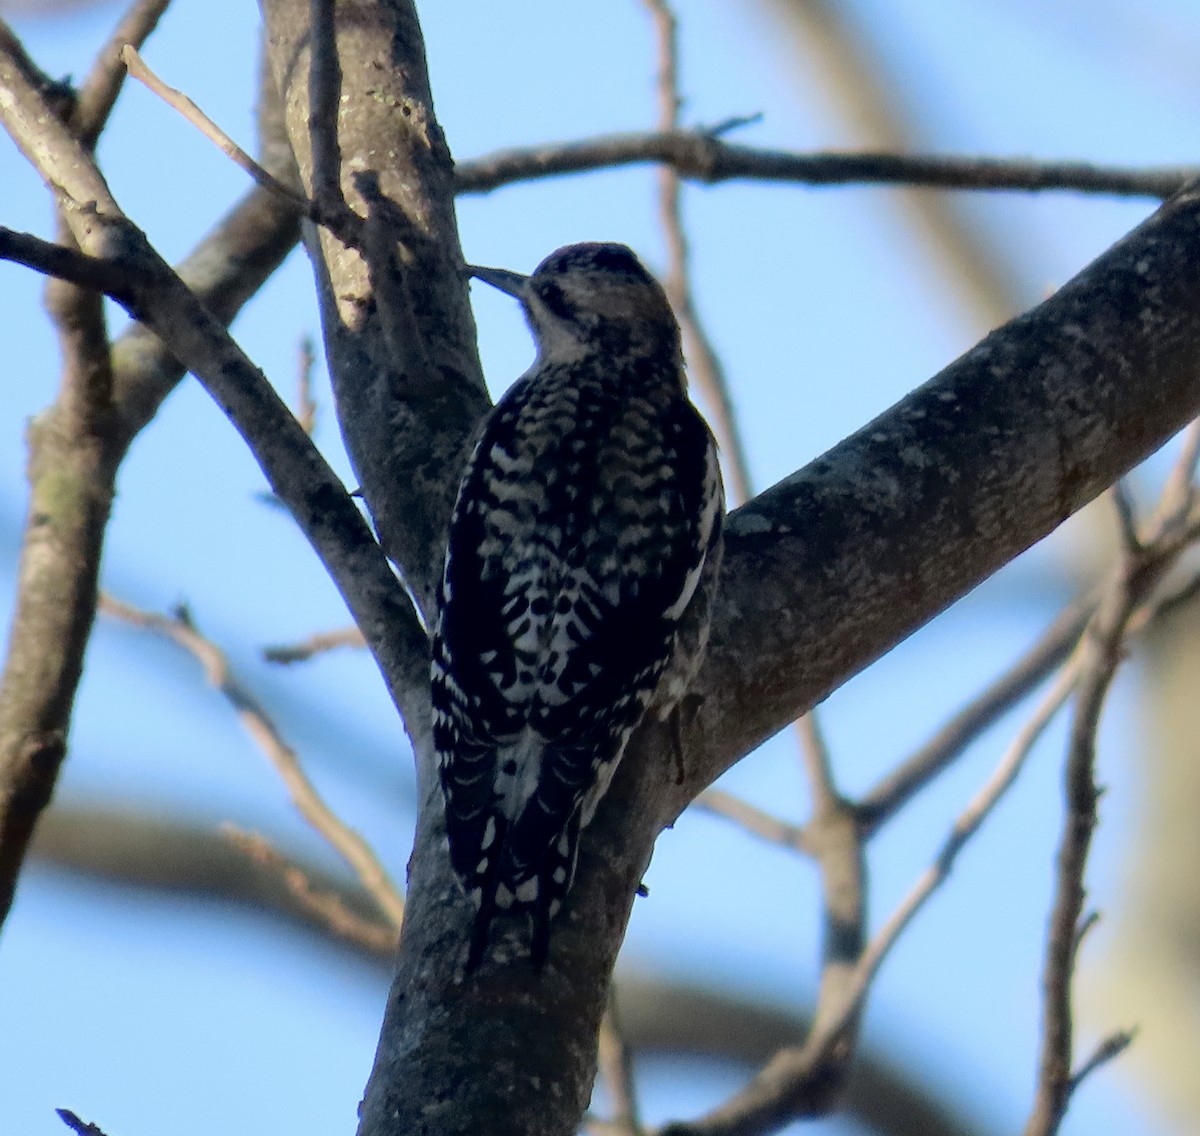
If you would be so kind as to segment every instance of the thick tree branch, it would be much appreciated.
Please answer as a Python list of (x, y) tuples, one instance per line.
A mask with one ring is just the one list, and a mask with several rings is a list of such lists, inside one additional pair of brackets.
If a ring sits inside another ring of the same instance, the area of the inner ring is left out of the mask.
[[(522, 1027), (542, 1034), (565, 1027), (556, 1014), (571, 1004), (570, 1037), (598, 1024), (605, 975), (611, 970), (641, 870), (662, 827), (723, 770), (1050, 530), (1186, 424), (1200, 406), (1200, 278), (1200, 196), (1190, 190), (1172, 201), (1045, 303), (1006, 326), (845, 443), (732, 514), (712, 645), (697, 687), (703, 701), (686, 739), (690, 775), (682, 788), (672, 785), (667, 735), (652, 723), (634, 741), (584, 842), (576, 888), (558, 925), (548, 973), (537, 988), (505, 974), (526, 1013), (536, 1005), (539, 1016)], [(441, 1046), (459, 1054), (478, 1034), (480, 1002), (504, 1008), (492, 975), (479, 975), (480, 996), (457, 984), (454, 944), (461, 944), (468, 915), (432, 841), (417, 842), (408, 898), (409, 926), (421, 932), (409, 945), (426, 960), (399, 977), (396, 994), (414, 989), (404, 979), (419, 972), (426, 1005), (404, 1002), (405, 1014), (389, 1013), (377, 1071), (394, 1084), (426, 1083), (431, 1071), (403, 1041), (405, 1015), (412, 1027), (437, 1001)], [(531, 1054), (524, 1068), (563, 1069), (565, 1038), (552, 1052)], [(513, 1029), (498, 1022), (481, 1045), (502, 1050)], [(463, 1067), (442, 1072), (436, 1083), (459, 1083)]]
[[(453, 209), (452, 163), (433, 109), (420, 31), (413, 5), (396, 0), (340, 0), (336, 7), (336, 70), (330, 73), (331, 44), (319, 44), (319, 86), (315, 103), (310, 98), (310, 0), (262, 0), (276, 82), (284, 102), (289, 135), (306, 186), (330, 196), (330, 156), (341, 155), (340, 194), (368, 223), (363, 252), (344, 246), (328, 233), (310, 229), (306, 238), (317, 279), (327, 351), (342, 434), (384, 549), (398, 566), (427, 619), (441, 571), (445, 530), (468, 435), (489, 405), (477, 354)], [(329, 92), (340, 81), (340, 99)], [(314, 153), (322, 162), (314, 173)]]
[[(462, 982), (461, 949), (469, 916), (441, 853), (437, 800), (428, 781), (413, 861), (405, 940), (363, 1114), (363, 1135), (422, 1126), (422, 1101), (444, 1100), (439, 1131), (466, 1131), (505, 1102), (504, 1132), (561, 1133), (573, 1126), (590, 1086), (605, 991), (637, 883), (660, 828), (721, 771), (1054, 527), (1188, 421), (1200, 403), (1200, 334), (1194, 266), (1200, 246), (1197, 198), (1185, 193), (1042, 306), (996, 333), (947, 371), (820, 460), (761, 496), (731, 518), (722, 602), (699, 692), (704, 700), (688, 740), (689, 782), (677, 790), (664, 763), (670, 741), (653, 723), (635, 740), (586, 841), (573, 900), (558, 923), (550, 964), (537, 982), (517, 966), (486, 970)], [(561, 1105), (547, 1107), (547, 1083)]]
[(733, 514), (728, 527), (722, 599), (699, 688), (705, 699), (690, 738), (697, 758), (683, 796), (692, 795), (771, 734), (1043, 536), (1182, 428), (1200, 407), (1200, 305), (1200, 259), (1200, 194), (1193, 188), (1181, 193), (1042, 304), (1002, 328), (856, 434)]
[[(1200, 245), (1197, 197), (1184, 194), (1045, 305), (1012, 324), (830, 454), (763, 495), (732, 518), (721, 609), (700, 691), (706, 698), (688, 738), (689, 780), (681, 789), (671, 783), (666, 735), (654, 724), (641, 731), (589, 835), (573, 899), (559, 924), (550, 964), (540, 978), (498, 964), (463, 982), (459, 963), (469, 913), (445, 864), (429, 763), (421, 762), (422, 818), (413, 860), (408, 927), (363, 1116), (363, 1134), (429, 1130), (429, 1102), (438, 1101), (437, 1131), (473, 1131), (481, 1115), (501, 1117), (496, 1132), (561, 1133), (573, 1128), (592, 1080), (598, 1019), (636, 885), (662, 825), (723, 769), (1061, 521), (1185, 422), (1200, 401), (1195, 273)], [(347, 198), (402, 245), (393, 264), (382, 236), (366, 259), (323, 235), (319, 266), (344, 431), (385, 542), (427, 610), (441, 552), (441, 534), (461, 448), (485, 403), (474, 358), (449, 201), (449, 169), (428, 99), (419, 32), (407, 4), (339, 3), (346, 31), (339, 45), (343, 90), (339, 142), (346, 168), (371, 170), (375, 154), (394, 156), (397, 169), (342, 183)], [(211, 386), (259, 452), (318, 546), (362, 554), (331, 566), (342, 584), (353, 576), (379, 590), (357, 608), (376, 650), (390, 650), (415, 692), (424, 643), (407, 622), (372, 621), (372, 601), (391, 594), (338, 492), (315, 462), (288, 465), (306, 451), (254, 372), (147, 252), (85, 163), (27, 130), (30, 154), (64, 198), (80, 249), (128, 269), (134, 307)], [(287, 98), (302, 169), (309, 121), (302, 66), (307, 9), (280, 0), (267, 5), (278, 81)], [(379, 283), (407, 300), (419, 343), (387, 326), (375, 302)], [(420, 754), (428, 756), (418, 693), (406, 705)]]

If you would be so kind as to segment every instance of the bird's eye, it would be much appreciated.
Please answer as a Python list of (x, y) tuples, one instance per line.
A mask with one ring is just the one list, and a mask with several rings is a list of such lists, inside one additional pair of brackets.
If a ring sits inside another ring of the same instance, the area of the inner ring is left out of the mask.
[(561, 319), (568, 320), (573, 319), (573, 309), (560, 286), (550, 281), (544, 281), (537, 284), (536, 291), (543, 304), (552, 314)]

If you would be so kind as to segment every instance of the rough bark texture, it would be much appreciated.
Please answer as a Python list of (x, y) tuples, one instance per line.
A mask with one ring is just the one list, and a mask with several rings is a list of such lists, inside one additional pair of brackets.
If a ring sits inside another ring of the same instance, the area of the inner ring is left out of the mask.
[[(681, 788), (672, 783), (666, 739), (656, 728), (641, 732), (586, 839), (573, 898), (557, 925), (547, 970), (536, 978), (522, 959), (518, 931), (479, 973), (463, 980), (462, 964), (470, 913), (448, 870), (438, 797), (429, 772), (427, 722), (408, 721), (417, 750), (422, 803), (400, 956), (361, 1118), (362, 1136), (422, 1133), (560, 1134), (574, 1131), (595, 1075), (595, 1032), (637, 884), (660, 830), (716, 775), (1053, 528), (1185, 423), (1200, 403), (1195, 265), (1200, 248), (1200, 205), (1193, 193), (1180, 197), (1045, 304), (1001, 330), (895, 408), (814, 464), (762, 495), (732, 518), (715, 640), (699, 687), (704, 701), (687, 737), (689, 778)], [(412, 231), (449, 243), (451, 185), (432, 114), (414, 13), (406, 3), (339, 6), (341, 64), (345, 96), (338, 134), (344, 170), (374, 170), (402, 217), (353, 196), (353, 178), (341, 183), (356, 207), (375, 212), (422, 262), (421, 280), (405, 274), (423, 351), (445, 343), (450, 362), (434, 368), (442, 383), (412, 377), (405, 344), (390, 342), (373, 303), (396, 285), (326, 239), (319, 268), (343, 427), (384, 542), (426, 604), (441, 554), (441, 533), (465, 438), (484, 404), (467, 352), (454, 240), (439, 262)], [(309, 163), (301, 56), (306, 6), (295, 0), (266, 4), (276, 62), (302, 171)], [(387, 98), (353, 94), (386, 59)]]
[(1042, 304), (999, 329), (901, 402), (807, 467), (774, 486), (734, 514), (727, 535), (723, 594), (701, 688), (705, 700), (692, 740), (692, 775), (681, 796), (690, 797), (744, 754), (1056, 527), (1195, 417), (1200, 403), (1200, 191), (1193, 187), (1174, 198)]
[[(127, 271), (132, 305), (176, 355), (195, 369), (243, 434), (343, 589), (403, 710), (416, 749), (421, 805), (403, 940), (361, 1121), (362, 1136), (490, 1132), (499, 1136), (560, 1136), (575, 1130), (594, 1075), (597, 1026), (637, 885), (661, 829), (720, 772), (1060, 523), (1194, 416), (1200, 403), (1200, 195), (1184, 192), (1046, 303), (996, 332), (961, 360), (824, 457), (755, 499), (731, 518), (713, 645), (698, 683), (699, 709), (685, 727), (687, 778), (677, 786), (666, 729), (650, 726), (638, 734), (584, 842), (578, 877), (541, 976), (527, 967), (523, 928), (509, 927), (478, 974), (462, 976), (471, 913), (450, 873), (429, 749), (426, 646), (346, 495), (262, 379), (127, 223), (84, 154), (54, 133), (40, 96), (27, 84), (3, 112), (27, 155), (59, 189), (73, 237), (86, 253)], [(273, 68), (304, 183), (330, 191), (312, 155), (331, 162), (346, 198), (369, 221), (359, 252), (326, 237), (311, 240), (342, 427), (383, 542), (427, 613), (441, 560), (445, 522), (469, 433), (485, 407), (453, 218), (449, 157), (433, 117), (416, 13), (404, 0), (342, 0), (336, 6), (341, 97), (337, 124), (309, 120), (309, 4), (304, 0), (264, 0)], [(51, 498), (68, 516), (78, 498), (68, 491)], [(160, 383), (133, 414), (152, 414)], [(76, 662), (60, 669), (72, 687)]]
[(325, 338), (341, 431), (384, 549), (403, 574), (427, 618), (441, 570), (445, 530), (457, 483), (446, 471), (461, 466), (463, 442), (489, 405), (477, 353), (454, 212), (452, 161), (433, 108), (419, 24), (412, 4), (367, 0), (338, 0), (336, 18), (341, 97), (336, 123), (310, 121), (309, 0), (263, 0), (270, 52), (301, 177), (308, 188), (322, 184), (313, 159), (324, 134), (336, 129), (336, 143), (324, 152), (340, 155), (340, 186), (348, 203), (370, 221), (363, 251), (347, 248), (328, 232), (305, 232), (319, 290)]
[[(71, 713), (94, 617), (100, 560), (117, 471), (131, 441), (186, 372), (158, 339), (137, 325), (110, 346), (98, 296), (55, 281), (48, 291), (48, 305), (60, 336), (63, 372), (57, 401), (32, 423), (28, 434), (30, 499), (23, 536), (16, 605), (0, 689), (0, 923), (8, 912), (25, 853), (39, 816), (50, 800), (66, 750)], [(180, 267), (180, 275), (226, 325), (294, 245), (298, 228), (292, 212), (260, 190), (241, 201)], [(3, 67), (11, 128), (29, 153), (51, 119), (38, 93), (38, 76), (7, 39)], [(107, 203), (107, 190), (100, 178), (79, 174), (80, 200)], [(69, 243), (68, 222), (61, 233)]]
[(436, 798), (426, 797), (412, 863), (406, 931), (362, 1118), (362, 1133), (466, 1133), (486, 1119), (490, 1133), (563, 1134), (574, 1130), (593, 1076), (595, 1027), (638, 880), (660, 830), (715, 776), (1059, 524), (1194, 417), (1200, 404), (1200, 195), (1191, 190), (1172, 201), (1045, 303), (1004, 327), (884, 415), (806, 468), (760, 496), (731, 517), (721, 598), (709, 660), (698, 682), (703, 704), (687, 735), (688, 779), (680, 788), (672, 783), (668, 745), (658, 729), (644, 729), (632, 746), (586, 839), (575, 889), (556, 929), (547, 973), (536, 981), (521, 964), (499, 963), (463, 982), (460, 963), (469, 918), (445, 867)]

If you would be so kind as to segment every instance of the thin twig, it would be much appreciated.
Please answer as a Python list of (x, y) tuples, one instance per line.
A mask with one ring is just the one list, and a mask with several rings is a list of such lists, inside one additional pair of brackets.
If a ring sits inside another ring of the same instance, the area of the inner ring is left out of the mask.
[(860, 963), (853, 996), (861, 998), (890, 949), (928, 899), (947, 880), (959, 854), (995, 808), (1016, 779), (1034, 746), (1068, 698), (1079, 679), (1080, 659), (1078, 651), (1066, 664), (1029, 719), (1021, 728), (986, 782), (956, 820), (933, 863), (919, 879), (872, 940)]
[(643, 1130), (639, 1117), (632, 1055), (621, 1028), (616, 991), (615, 987), (610, 989), (607, 1009), (600, 1026), (598, 1050), (598, 1066), (606, 1087), (612, 1108), (610, 1123), (614, 1131), (625, 1136), (642, 1136)]
[(1100, 915), (1098, 911), (1092, 910), (1082, 917), (1079, 922), (1075, 937), (1074, 949), (1077, 953), (1086, 937), (1100, 922)]
[(314, 344), (311, 336), (306, 334), (301, 337), (297, 357), (297, 395), (296, 418), (306, 434), (312, 437), (315, 430), (317, 406), (313, 391), (313, 372), (315, 364)]
[(105, 45), (97, 54), (92, 68), (79, 90), (69, 123), (84, 146), (92, 151), (105, 126), (128, 73), (123, 57), (123, 49), (127, 44), (138, 50), (154, 30), (171, 0), (134, 0)]
[(385, 955), (396, 948), (398, 928), (390, 922), (364, 918), (349, 909), (342, 896), (333, 891), (315, 887), (308, 873), (273, 847), (261, 834), (244, 831), (230, 824), (222, 826), (223, 833), (240, 851), (257, 864), (275, 873), (282, 879), (290, 894), (304, 911), (310, 914), (335, 937), (376, 955)]
[(122, 50), (122, 58), (130, 75), (139, 80), (198, 129), (261, 186), (291, 204), (300, 215), (330, 230), (345, 244), (356, 248), (360, 241), (361, 220), (347, 207), (324, 200), (310, 200), (274, 176), (241, 148), (186, 95), (163, 82), (147, 65), (132, 45), (126, 44)]
[(1099, 590), (1067, 606), (1033, 646), (1006, 672), (953, 717), (927, 742), (858, 801), (860, 823), (867, 834), (872, 835), (888, 820), (895, 816), (910, 799), (950, 765), (987, 729), (1021, 701), (1063, 663), (1080, 637), (1099, 599)]
[[(689, 367), (689, 375), (708, 402), (710, 417), (723, 454), (733, 502), (742, 503), (752, 495), (746, 454), (724, 370), (696, 311), (690, 281), (688, 241), (682, 218), (680, 176), (667, 164), (658, 171), (660, 221), (668, 253), (668, 265), (663, 283), (679, 323)], [(667, 0), (644, 0), (655, 24), (658, 58), (657, 66), (658, 128), (667, 133), (677, 130), (681, 100), (678, 75), (678, 43), (676, 19)]]
[(131, 44), (125, 44), (121, 52), (121, 57), (130, 75), (142, 83), (200, 131), (261, 186), (289, 202), (302, 214), (315, 220), (312, 203), (279, 180), (262, 166), (239, 146), (184, 93), (166, 84), (149, 67)]
[(1043, 1025), (1037, 1089), (1025, 1136), (1053, 1136), (1061, 1125), (1072, 1088), (1073, 1015), (1071, 986), (1075, 968), (1085, 896), (1084, 874), (1097, 817), (1096, 809), (1099, 792), (1094, 779), (1096, 739), (1103, 704), (1122, 656), (1122, 646), (1134, 608), (1152, 581), (1137, 550), (1128, 550), (1124, 557), (1128, 569), (1120, 587), (1113, 589), (1102, 604), (1081, 646), (1084, 658), (1071, 729), (1065, 778), (1067, 806), (1059, 848), (1056, 893), (1048, 931), (1043, 982)]
[(120, 266), (110, 261), (87, 255), (69, 247), (42, 239), (32, 234), (16, 231), (0, 226), (0, 259), (23, 265), (48, 276), (103, 293), (125, 306), (132, 302), (128, 273)]
[[(1096, 739), (1104, 703), (1124, 654), (1126, 640), (1148, 622), (1157, 606), (1149, 599), (1182, 552), (1200, 536), (1200, 511), (1195, 506), (1185, 515), (1165, 506), (1167, 489), (1148, 538), (1127, 537), (1120, 567), (1106, 591), (1076, 654), (1082, 663), (1069, 739), (1065, 775), (1066, 812), (1059, 844), (1054, 898), (1047, 937), (1042, 983), (1043, 995), (1042, 1031), (1036, 1090), (1024, 1136), (1053, 1136), (1060, 1128), (1071, 1095), (1080, 1080), (1072, 1072), (1074, 1038), (1072, 986), (1078, 951), (1089, 920), (1083, 915), (1086, 896), (1084, 880), (1100, 792), (1095, 782)], [(1129, 1043), (1117, 1034), (1113, 1054), (1101, 1057), (1105, 1061)], [(1127, 532), (1132, 526), (1127, 518), (1123, 523)]]
[(1068, 1099), (1088, 1076), (1120, 1055), (1136, 1038), (1137, 1030), (1121, 1030), (1113, 1033), (1101, 1041), (1092, 1054), (1070, 1077)]
[(706, 184), (743, 180), (821, 185), (899, 185), (940, 189), (986, 191), (1062, 191), (1164, 200), (1200, 174), (1200, 166), (1179, 166), (1138, 169), (1102, 166), (1079, 161), (1051, 161), (954, 155), (770, 151), (722, 141), (703, 129), (604, 135), (590, 139), (499, 151), (455, 165), (456, 191), (462, 194), (488, 192), (502, 187), (545, 178), (646, 163), (669, 164), (682, 178)]
[(846, 1029), (860, 1012), (864, 998), (884, 958), (923, 905), (948, 876), (958, 854), (994, 808), (1020, 770), (1035, 742), (1066, 700), (1077, 678), (1077, 654), (1064, 666), (1054, 686), (1043, 699), (1033, 717), (1022, 728), (988, 780), (954, 824), (937, 858), (845, 973), (838, 985), (838, 1004), (826, 1006), (801, 1047), (781, 1050), (750, 1084), (696, 1124), (680, 1123), (669, 1125), (661, 1136), (690, 1136), (702, 1132), (709, 1136), (756, 1136), (777, 1130), (780, 1119), (817, 1114), (827, 1098), (828, 1069)]
[(814, 813), (820, 816), (841, 800), (833, 775), (832, 759), (820, 725), (816, 711), (812, 710), (797, 720), (794, 727), (799, 739), (802, 756), (814, 805)]
[(1122, 551), (1127, 555), (1135, 555), (1142, 549), (1139, 537), (1136, 510), (1129, 487), (1124, 479), (1119, 479), (1111, 488), (1109, 494), (1113, 503), (1118, 525), (1118, 530)]
[(330, 810), (302, 769), (295, 751), (286, 745), (269, 715), (231, 671), (226, 656), (216, 645), (198, 632), (184, 613), (169, 617), (146, 611), (103, 595), (99, 610), (131, 624), (161, 634), (189, 651), (202, 665), (209, 680), (233, 706), (244, 727), (280, 775), (297, 809), (346, 861), (375, 900), (382, 914), (398, 929), (403, 919), (404, 900), (366, 841)]
[(69, 1109), (55, 1108), (56, 1112), (64, 1124), (80, 1136), (105, 1136), (104, 1132), (97, 1126), (91, 1123), (85, 1122)]
[(730, 820), (764, 841), (797, 851), (810, 853), (803, 828), (780, 819), (733, 795), (718, 789), (707, 789), (694, 801), (692, 806)]
[(355, 625), (338, 630), (315, 634), (297, 643), (280, 645), (264, 648), (263, 655), (265, 660), (273, 663), (285, 665), (308, 660), (320, 654), (344, 647), (363, 649), (366, 645), (362, 633)]
[(1183, 444), (1165, 484), (1155, 516), (1155, 522), (1160, 526), (1181, 518), (1187, 513), (1195, 493), (1194, 482), (1197, 466), (1200, 461), (1200, 419), (1190, 425), (1183, 436)]

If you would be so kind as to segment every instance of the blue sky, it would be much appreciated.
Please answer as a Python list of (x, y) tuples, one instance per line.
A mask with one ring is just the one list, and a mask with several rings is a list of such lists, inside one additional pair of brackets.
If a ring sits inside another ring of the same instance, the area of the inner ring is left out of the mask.
[[(115, 1135), (348, 1130), (369, 1068), (384, 994), (379, 976), (284, 932), (263, 916), (100, 888), (35, 866), (0, 941), (0, 1131), (36, 1136), (64, 1131), (51, 1110), (68, 1106)], [(987, 331), (937, 270), (888, 189), (725, 186), (686, 192), (699, 306), (732, 381), (758, 487), (799, 467), (937, 371)], [(403, 734), (368, 659), (340, 654), (283, 673), (260, 662), (258, 648), (344, 623), (342, 604), (288, 518), (261, 503), (264, 481), (235, 434), (195, 383), (186, 381), (134, 447), (120, 479), (103, 581), (119, 597), (159, 610), (183, 599), (276, 715), (330, 801), (369, 837), (400, 879), (411, 834), (411, 768)], [(927, 149), (1153, 164), (1195, 160), (1197, 13), (1182, 2), (1131, 7), (1111, 2), (860, 3), (850, 6), (885, 57), (897, 106), (918, 119)], [(1058, 823), (1060, 730), (1053, 731), (1009, 799), (882, 970), (867, 1018), (867, 1041), (896, 1055), (998, 1132), (1022, 1123), (1032, 1090), (1041, 944)], [(501, 147), (647, 127), (655, 118), (650, 23), (634, 0), (504, 5), (445, 0), (422, 11), (438, 114), (460, 160)], [(122, 802), (215, 825), (228, 819), (316, 857), (324, 850), (288, 806), (282, 787), (192, 664), (171, 646), (102, 620), (90, 650), (60, 800)], [(754, 843), (719, 820), (689, 813), (660, 843), (628, 936), (629, 967), (732, 984), (766, 1000), (804, 1006), (815, 986), (818, 905), (809, 866)], [(1029, 642), (1069, 592), (1067, 540), (1019, 562), (835, 695), (824, 718), (844, 789), (863, 790)], [(836, 108), (756, 9), (709, 0), (680, 1), (686, 123), (762, 113), (738, 141), (790, 150), (855, 146)], [(171, 258), (185, 252), (245, 186), (245, 176), (146, 90), (130, 85), (100, 151), (117, 199)], [(555, 246), (581, 239), (622, 239), (662, 266), (652, 171), (626, 170), (508, 189), (459, 201), (467, 259), (527, 271)], [(1150, 203), (994, 194), (968, 205), (1017, 270), (1028, 303), (1054, 288), (1150, 211)], [(187, 91), (237, 139), (250, 142), (255, 7), (226, 0), (179, 0), (143, 54), (168, 82)], [(57, 359), (32, 276), (0, 263), (7, 382), (0, 383), (0, 601), (7, 615), (23, 501), (23, 424), (53, 397)], [(873, 915), (882, 919), (920, 871), (1020, 719), (998, 728), (872, 847)], [(1131, 668), (1114, 696), (1103, 756), (1104, 820), (1090, 877), (1092, 901), (1110, 912), (1087, 955), (1097, 961), (1120, 909), (1120, 864), (1137, 796), (1127, 765), (1137, 676)], [(290, 395), (299, 336), (318, 332), (307, 263), (297, 252), (249, 307), (235, 329), (252, 358)], [(1081, 1090), (1064, 1132), (1168, 1134), (1126, 1073), (1109, 1069)], [(82, 75), (119, 11), (111, 6), (64, 22), (18, 21), (33, 56), (52, 74)], [(790, 738), (777, 739), (732, 772), (726, 787), (799, 821), (807, 794)], [(473, 294), (486, 372), (498, 392), (528, 364), (532, 346), (512, 301), (480, 289)], [(662, 1070), (646, 1079), (646, 1114), (654, 1121), (714, 1104), (733, 1077)], [(0, 223), (49, 233), (46, 192), (0, 138)], [(318, 441), (349, 478), (325, 393)], [(1084, 1016), (1084, 1040), (1130, 1022)]]

